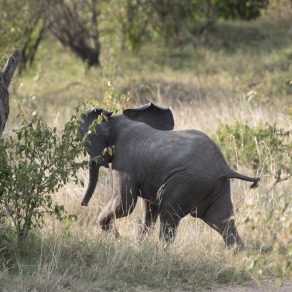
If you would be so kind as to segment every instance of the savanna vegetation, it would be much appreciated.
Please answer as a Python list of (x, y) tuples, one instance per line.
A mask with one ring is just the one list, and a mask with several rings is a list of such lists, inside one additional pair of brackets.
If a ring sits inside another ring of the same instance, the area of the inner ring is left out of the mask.
[[(21, 49), (24, 58), (10, 85), (10, 114), (0, 141), (0, 291), (193, 291), (223, 287), (282, 285), (292, 278), (292, 78), (292, 12), (291, 1), (170, 1), (119, 1), (69, 1), (0, 0), (1, 69), (15, 46)], [(231, 250), (227, 250), (221, 237), (203, 222), (187, 217), (182, 220), (175, 243), (168, 249), (163, 249), (158, 240), (158, 228), (145, 238), (139, 239), (138, 231), (142, 218), (142, 205), (138, 204), (131, 216), (115, 221), (120, 237), (102, 232), (97, 225), (98, 214), (111, 194), (111, 170), (103, 170), (93, 198), (87, 208), (79, 206), (88, 180), (87, 167), (88, 161), (77, 133), (78, 115), (84, 108), (96, 106), (117, 112), (126, 107), (137, 106), (152, 101), (173, 111), (176, 129), (195, 128), (207, 133), (220, 147), (230, 166), (241, 173), (262, 178), (257, 190), (251, 190), (247, 182), (232, 180), (232, 189), (236, 220), (240, 234), (246, 245), (246, 250), (235, 255)]]

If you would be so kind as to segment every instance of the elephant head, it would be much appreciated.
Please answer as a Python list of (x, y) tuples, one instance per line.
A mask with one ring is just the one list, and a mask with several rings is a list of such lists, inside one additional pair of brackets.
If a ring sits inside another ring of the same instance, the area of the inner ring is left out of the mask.
[(85, 139), (85, 146), (91, 159), (95, 159), (95, 161), (99, 166), (103, 166), (108, 168), (109, 158), (105, 155), (103, 155), (103, 151), (107, 146), (108, 134), (108, 130), (105, 124), (113, 113), (100, 108), (95, 108), (90, 110), (89, 110), (81, 116), (82, 121), (80, 125), (79, 132), (82, 138)]
[[(100, 108), (96, 108), (88, 111), (81, 116), (81, 122), (79, 130), (81, 137), (85, 139), (85, 146), (91, 159), (89, 167), (89, 182), (87, 190), (81, 204), (83, 206), (87, 206), (90, 199), (95, 189), (98, 179), (99, 167), (104, 165), (107, 169), (114, 158), (104, 151), (108, 146), (115, 146), (112, 142), (114, 139), (111, 129), (117, 127), (116, 123), (118, 123), (120, 119), (113, 119), (112, 112)], [(150, 103), (140, 107), (125, 109), (122, 115), (117, 115), (125, 120), (133, 121), (139, 123), (144, 123), (156, 129), (163, 130), (173, 130), (174, 124), (173, 116), (171, 110), (166, 108), (160, 107), (152, 103)]]

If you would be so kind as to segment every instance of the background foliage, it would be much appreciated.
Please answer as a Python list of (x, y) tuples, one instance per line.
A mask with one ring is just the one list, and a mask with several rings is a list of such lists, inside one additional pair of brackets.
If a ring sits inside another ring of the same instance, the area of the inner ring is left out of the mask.
[(292, 174), (292, 156), (291, 158), (292, 150), (291, 130), (288, 131), (277, 127), (276, 125), (262, 125), (260, 124), (253, 128), (246, 124), (238, 122), (233, 125), (229, 125), (223, 124), (218, 126), (214, 139), (223, 151), (225, 157), (231, 166), (237, 167), (238, 163), (249, 164), (255, 170), (257, 170), (261, 173), (269, 173), (274, 176), (277, 182), (283, 179), (288, 179)]
[(87, 0), (89, 1), (64, 0), (60, 1), (50, 0), (35, 1), (37, 0), (11, 1), (3, 0), (0, 4), (1, 34), (4, 40), (1, 45), (6, 50), (10, 45), (21, 47), (23, 52), (23, 67), (31, 65), (34, 60), (36, 52), (43, 38), (46, 31), (50, 31), (64, 46), (68, 46), (73, 52), (90, 66), (100, 65), (99, 57), (100, 51), (100, 38), (103, 39), (103, 35), (112, 35), (111, 41), (116, 40), (115, 35), (120, 35), (119, 42), (122, 49), (137, 50), (144, 41), (156, 40), (162, 37), (165, 45), (174, 44), (184, 41), (187, 35), (195, 38), (204, 32), (219, 19), (238, 19), (250, 20), (260, 16), (262, 9), (266, 8), (269, 2), (265, 0), (249, 1), (250, 0), (222, 1), (178, 0), (170, 1), (158, 0), (160, 1), (128, 0), (118, 1), (114, 0), (108, 1)]

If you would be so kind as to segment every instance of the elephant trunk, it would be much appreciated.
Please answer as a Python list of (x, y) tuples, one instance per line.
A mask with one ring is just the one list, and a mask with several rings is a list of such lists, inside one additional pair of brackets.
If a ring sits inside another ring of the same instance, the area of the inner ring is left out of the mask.
[(99, 166), (96, 162), (92, 161), (90, 164), (89, 171), (89, 183), (84, 197), (81, 203), (81, 206), (88, 206), (88, 203), (91, 198), (96, 186), (98, 179), (99, 170)]

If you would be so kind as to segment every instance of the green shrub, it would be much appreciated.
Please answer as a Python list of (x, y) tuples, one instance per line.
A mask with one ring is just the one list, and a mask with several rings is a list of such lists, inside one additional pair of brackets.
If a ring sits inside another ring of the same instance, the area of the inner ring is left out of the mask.
[(6, 215), (3, 207), (0, 204), (0, 265), (1, 267), (1, 263), (4, 262), (6, 257), (4, 253), (5, 253), (5, 249), (7, 244), (7, 228), (5, 220)]
[(261, 199), (258, 202), (254, 201), (246, 207), (247, 214), (251, 209), (257, 211), (249, 215), (244, 219), (245, 228), (257, 233), (257, 237), (253, 240), (252, 244), (258, 252), (249, 256), (249, 269), (261, 275), (265, 275), (270, 272), (274, 277), (292, 276), (292, 211), (291, 197), (289, 192), (276, 190), (275, 185), (283, 180), (287, 180), (292, 177), (292, 146), (291, 131), (286, 131), (277, 127), (276, 125), (264, 125), (260, 124), (254, 128), (246, 124), (238, 122), (232, 125), (223, 124), (219, 125), (213, 137), (215, 141), (221, 149), (229, 164), (234, 167), (239, 164), (250, 165), (260, 173), (264, 173), (276, 177), (273, 186), (266, 193), (262, 193)]
[(228, 163), (233, 167), (235, 167), (240, 164), (250, 165), (256, 171), (269, 173), (275, 176), (276, 182), (291, 177), (292, 173), (292, 148), (291, 131), (286, 131), (274, 125), (265, 124), (265, 125), (260, 124), (255, 127), (251, 127), (248, 125), (237, 121), (234, 125), (220, 124), (212, 137), (221, 149)]
[(261, 14), (261, 10), (265, 9), (268, 6), (269, 2), (268, 0), (262, 0), (254, 1), (246, 0), (248, 1), (241, 0), (229, 1), (231, 0), (224, 1), (220, 0), (218, 1), (213, 1), (217, 10), (218, 15), (226, 19), (234, 19), (251, 20), (256, 18), (260, 16)]
[(292, 204), (289, 192), (275, 192), (271, 199), (266, 193), (266, 202), (261, 206), (256, 207), (254, 203), (245, 207), (248, 209), (258, 209), (252, 216), (245, 217), (245, 227), (257, 235), (252, 244), (257, 247), (259, 252), (253, 253), (249, 256), (249, 263), (248, 268), (253, 271), (261, 275), (265, 275), (269, 274), (275, 277), (292, 277)]
[(75, 182), (80, 182), (77, 171), (88, 163), (84, 161), (77, 162), (77, 158), (84, 154), (84, 150), (83, 145), (77, 134), (78, 124), (76, 116), (72, 116), (71, 120), (66, 124), (64, 130), (59, 134), (56, 128), (50, 129), (46, 123), (37, 117), (30, 121), (24, 120), (20, 129), (13, 131), (13, 135), (5, 139), (0, 139), (0, 176), (1, 180), (0, 189), (0, 208), (2, 212), (2, 220), (9, 221), (15, 229), (17, 236), (17, 241), (20, 246), (26, 237), (29, 231), (34, 227), (43, 225), (46, 216), (50, 216), (61, 220), (65, 215), (65, 211), (64, 206), (53, 202), (51, 195), (57, 191), (71, 179)]

